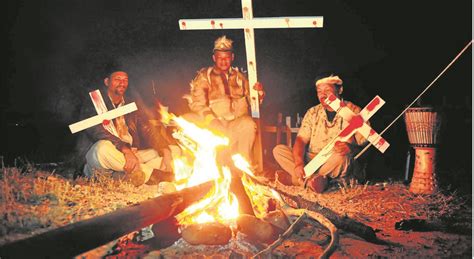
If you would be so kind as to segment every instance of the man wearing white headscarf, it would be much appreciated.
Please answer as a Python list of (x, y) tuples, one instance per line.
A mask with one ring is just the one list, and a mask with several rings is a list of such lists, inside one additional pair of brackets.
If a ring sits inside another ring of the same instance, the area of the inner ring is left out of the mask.
[[(307, 111), (302, 121), (302, 124), (298, 132), (293, 148), (283, 145), (278, 145), (274, 148), (273, 152), (275, 159), (282, 168), (291, 175), (291, 181), (293, 185), (302, 185), (304, 178), (304, 165), (313, 158), (334, 138), (349, 124), (330, 107), (323, 102), (331, 93), (341, 99), (341, 95), (343, 91), (342, 80), (337, 76), (331, 75), (315, 81), (317, 96), (320, 103)], [(327, 188), (329, 179), (343, 178), (348, 176), (356, 147), (365, 143), (367, 141), (360, 134), (356, 133), (348, 142), (336, 142), (331, 155), (327, 162), (320, 167), (316, 175), (309, 183), (309, 187), (318, 193), (321, 193)], [(348, 108), (355, 113), (359, 113), (361, 109), (349, 101), (342, 100)], [(305, 150), (308, 145), (308, 149), (305, 155)]]

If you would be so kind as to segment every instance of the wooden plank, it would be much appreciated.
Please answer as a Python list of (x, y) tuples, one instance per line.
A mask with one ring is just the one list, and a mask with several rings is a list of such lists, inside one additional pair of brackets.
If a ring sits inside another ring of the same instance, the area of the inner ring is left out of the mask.
[(137, 105), (133, 102), (110, 111), (89, 118), (75, 123), (68, 126), (73, 134), (83, 130), (96, 125), (103, 123), (104, 120), (109, 120), (109, 121), (115, 118), (132, 112), (137, 110)]
[(186, 207), (199, 200), (210, 191), (214, 183), (210, 181), (197, 186), (192, 187), (144, 201), (138, 204), (131, 206), (97, 217), (75, 223), (25, 239), (6, 244), (0, 247), (0, 258), (70, 258), (111, 241), (124, 235), (166, 219), (183, 211)]
[(235, 18), (220, 18), (198, 19), (179, 19), (179, 26), (181, 30), (199, 30), (222, 29), (241, 29), (245, 28), (262, 29), (272, 28), (276, 29), (283, 28), (322, 28), (324, 20), (322, 16), (302, 16), (298, 17), (264, 17), (254, 18), (250, 20), (249, 19)]

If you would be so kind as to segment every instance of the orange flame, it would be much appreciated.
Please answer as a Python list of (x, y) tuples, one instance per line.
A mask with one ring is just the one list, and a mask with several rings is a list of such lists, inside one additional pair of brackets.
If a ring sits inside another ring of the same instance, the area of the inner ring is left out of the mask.
[[(232, 176), (229, 168), (220, 166), (216, 163), (217, 147), (222, 146), (228, 146), (229, 140), (224, 136), (199, 127), (192, 123), (182, 118), (169, 113), (162, 108), (160, 111), (163, 123), (176, 125), (177, 128), (173, 135), (178, 141), (184, 152), (182, 156), (173, 160), (176, 180), (174, 183), (177, 190), (197, 185), (211, 180), (215, 183), (213, 188), (203, 199), (187, 208), (176, 217), (180, 225), (211, 222), (217, 221), (224, 224), (233, 224), (239, 215), (239, 205), (236, 196), (230, 192), (230, 187)], [(255, 177), (250, 165), (240, 154), (232, 155), (233, 163), (237, 168), (245, 173), (242, 177), (242, 182), (251, 201), (257, 217), (263, 217), (268, 211), (268, 200), (277, 198), (276, 200), (282, 202), (278, 198), (278, 194), (270, 188), (255, 184), (247, 175)]]
[(216, 162), (216, 148), (219, 146), (227, 146), (229, 142), (228, 138), (215, 134), (209, 130), (200, 128), (194, 124), (167, 112), (168, 111), (161, 110), (163, 122), (169, 124), (173, 122), (178, 128), (172, 135), (178, 139), (183, 150), (187, 151), (188, 156), (182, 156), (173, 160), (176, 180), (175, 183), (177, 190), (197, 185), (212, 180), (215, 184), (213, 190), (202, 200), (190, 206), (176, 217), (178, 221), (181, 225), (218, 221), (222, 223), (227, 223), (238, 217), (238, 203), (235, 195), (229, 192), (231, 180), (231, 174), (230, 169), (223, 167), (219, 167)]

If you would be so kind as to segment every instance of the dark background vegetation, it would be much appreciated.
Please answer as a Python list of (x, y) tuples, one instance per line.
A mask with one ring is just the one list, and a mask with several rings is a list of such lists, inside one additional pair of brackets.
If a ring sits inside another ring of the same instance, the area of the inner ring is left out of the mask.
[[(241, 17), (241, 1), (84, 1), (74, 0), (10, 1), (5, 4), (2, 27), (6, 43), (1, 80), (2, 88), (0, 111), (2, 132), (0, 152), (6, 164), (12, 164), (17, 157), (24, 157), (36, 162), (60, 162), (71, 152), (76, 136), (70, 134), (67, 125), (79, 120), (79, 107), (89, 91), (102, 86), (103, 68), (109, 64), (117, 64), (125, 68), (131, 76), (130, 87), (150, 105), (153, 98), (152, 81), (156, 84), (157, 97), (177, 115), (187, 111), (185, 101), (180, 97), (188, 91), (188, 84), (199, 68), (211, 64), (210, 56), (214, 39), (224, 34), (235, 40), (236, 67), (245, 67), (245, 51), (242, 30), (208, 31), (180, 31), (178, 25), (179, 18), (206, 18)], [(324, 29), (277, 29), (255, 30), (259, 80), (264, 84), (267, 94), (262, 109), (262, 121), (267, 124), (275, 124), (277, 112), (294, 117), (317, 103), (313, 83), (316, 76), (327, 71), (334, 71), (344, 79), (345, 97), (363, 107), (374, 95), (379, 95), (388, 102), (371, 120), (373, 127), (380, 132), (418, 95), (472, 38), (472, 24), (471, 1), (314, 1), (291, 1), (255, 0), (254, 17), (289, 16), (324, 16)], [(471, 192), (472, 47), (470, 48), (422, 98), (422, 104), (433, 106), (441, 111), (443, 116), (438, 161), (438, 175), (443, 186), (452, 185)], [(369, 176), (373, 179), (402, 179), (409, 145), (403, 120), (401, 118), (383, 135), (392, 145), (383, 156), (372, 148), (363, 157), (368, 163)]]

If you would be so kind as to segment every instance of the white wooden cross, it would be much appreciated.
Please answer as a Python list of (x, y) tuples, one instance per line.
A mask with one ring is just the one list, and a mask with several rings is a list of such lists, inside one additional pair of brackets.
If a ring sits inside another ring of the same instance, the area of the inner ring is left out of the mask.
[(252, 117), (256, 118), (260, 117), (258, 97), (258, 92), (252, 88), (257, 81), (257, 69), (255, 45), (254, 34), (254, 29), (277, 28), (319, 28), (323, 27), (323, 16), (301, 17), (271, 17), (253, 18), (252, 0), (242, 0), (242, 10), (243, 18), (229, 18), (195, 19), (188, 20), (184, 19), (179, 19), (179, 25), (181, 30), (198, 30), (221, 29), (244, 29), (244, 34), (246, 50), (247, 66), (249, 79), (251, 102)]
[[(243, 18), (222, 18), (200, 19), (193, 19), (189, 20), (183, 19), (179, 19), (179, 25), (181, 30), (195, 30), (244, 29), (244, 34), (246, 50), (247, 67), (250, 87), (250, 96), (251, 114), (253, 118), (260, 118), (258, 91), (254, 90), (253, 87), (257, 81), (257, 69), (255, 45), (254, 29), (277, 28), (319, 28), (323, 27), (323, 16), (299, 17), (271, 17), (253, 18), (252, 0), (242, 0), (242, 12)], [(261, 145), (260, 130), (258, 130), (256, 144), (255, 142), (258, 157), (257, 160), (260, 172), (263, 167)]]
[(322, 164), (324, 164), (332, 154), (332, 149), (337, 141), (346, 142), (357, 132), (367, 139), (371, 143), (383, 154), (390, 144), (384, 139), (367, 124), (368, 119), (384, 105), (385, 101), (378, 96), (374, 97), (370, 103), (357, 115), (335, 96), (331, 94), (325, 101), (334, 111), (345, 120), (350, 123), (329, 143), (304, 167), (305, 177), (308, 180), (310, 176), (316, 172)]
[(118, 137), (118, 135), (114, 125), (111, 120), (118, 117), (132, 112), (137, 110), (137, 105), (133, 102), (115, 109), (108, 111), (102, 96), (99, 90), (96, 90), (88, 93), (90, 96), (95, 108), (98, 115), (89, 118), (75, 123), (68, 126), (73, 134), (80, 131), (102, 123), (103, 127), (107, 130), (112, 134)]

